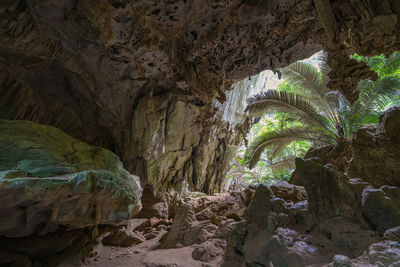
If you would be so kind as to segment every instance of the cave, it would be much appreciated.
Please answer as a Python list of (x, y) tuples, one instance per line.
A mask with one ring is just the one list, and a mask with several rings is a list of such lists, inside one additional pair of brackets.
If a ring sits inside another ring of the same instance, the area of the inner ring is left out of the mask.
[(352, 137), (335, 144), (309, 150), (303, 158), (297, 158), (290, 183), (252, 185), (241, 191), (227, 192), (225, 188), (227, 167), (235, 152), (234, 148), (242, 144), (254, 121), (246, 115), (246, 99), (251, 96), (248, 86), (267, 70), (276, 71), (324, 50), (329, 68), (327, 88), (333, 92), (340, 92), (351, 105), (357, 102), (360, 93), (356, 88), (361, 80), (376, 81), (379, 77), (365, 62), (351, 59), (354, 54), (366, 57), (381, 55), (388, 56), (399, 50), (400, 38), (400, 2), (393, 0), (253, 0), (249, 1), (183, 0), (129, 0), (72, 1), (62, 0), (3, 0), (0, 7), (0, 266), (397, 266), (400, 262), (400, 107), (392, 107), (382, 114), (377, 123), (360, 126)]

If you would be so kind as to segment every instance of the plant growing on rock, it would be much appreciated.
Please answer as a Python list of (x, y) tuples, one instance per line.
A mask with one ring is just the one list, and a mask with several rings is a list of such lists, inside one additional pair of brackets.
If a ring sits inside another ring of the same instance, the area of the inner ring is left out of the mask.
[(285, 83), (280, 86), (278, 90), (270, 90), (254, 96), (248, 100), (247, 112), (251, 117), (256, 118), (268, 114), (286, 114), (286, 119), (292, 122), (282, 127), (278, 127), (272, 130), (263, 132), (251, 141), (246, 150), (245, 157), (248, 167), (253, 168), (259, 160), (264, 151), (276, 158), (280, 158), (293, 142), (306, 141), (316, 147), (328, 144), (338, 143), (346, 138), (350, 138), (353, 132), (362, 124), (376, 122), (382, 111), (389, 106), (395, 104), (392, 100), (398, 93), (397, 91), (400, 87), (400, 79), (392, 76), (385, 77), (375, 82), (367, 80), (361, 81), (358, 86), (359, 98), (353, 106), (338, 92), (331, 92), (326, 85), (328, 81), (328, 71), (324, 56), (322, 57), (320, 68), (304, 62), (296, 62), (280, 70)]

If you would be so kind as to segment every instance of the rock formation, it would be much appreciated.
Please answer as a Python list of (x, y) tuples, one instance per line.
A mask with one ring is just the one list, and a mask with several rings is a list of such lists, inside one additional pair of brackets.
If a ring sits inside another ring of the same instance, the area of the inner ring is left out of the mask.
[[(7, 220), (0, 222), (1, 250), (8, 263), (18, 261), (28, 265), (34, 261), (54, 263), (72, 255), (85, 254), (103, 239), (106, 244), (133, 244), (146, 238), (118, 224), (127, 222), (134, 215), (147, 220), (153, 217), (166, 220), (179, 215), (186, 204), (177, 204), (187, 190), (210, 194), (222, 190), (225, 167), (235, 146), (239, 144), (251, 124), (242, 114), (244, 101), (250, 91), (245, 88), (258, 80), (251, 78), (232, 88), (234, 83), (267, 69), (273, 70), (309, 56), (323, 49), (328, 52), (330, 89), (340, 91), (352, 102), (358, 97), (354, 87), (361, 78), (377, 78), (365, 64), (349, 60), (349, 55), (355, 52), (365, 55), (389, 54), (399, 47), (400, 6), (397, 0), (303, 0), (195, 1), (121, 0), (78, 1), (58, 0), (5, 0), (0, 3), (0, 119), (1, 149), (0, 162), (1, 174), (0, 215), (7, 214)], [(398, 187), (398, 108), (384, 116), (379, 127), (369, 125), (359, 130), (354, 140), (308, 153), (320, 158), (301, 162), (294, 178), (306, 188), (309, 203), (304, 200), (304, 191), (296, 187), (280, 185), (272, 192), (265, 188), (260, 189), (265, 201), (264, 206), (250, 206), (244, 223), (238, 223), (238, 231), (228, 247), (240, 252), (243, 261), (258, 262), (274, 261), (281, 251), (288, 254), (287, 261), (319, 262), (311, 256), (316, 246), (305, 246), (308, 237), (297, 237), (307, 231), (314, 231), (317, 236), (327, 233), (321, 240), (330, 244), (334, 250), (352, 257), (367, 248), (351, 245), (361, 236), (372, 242), (368, 227), (373, 227), (380, 235), (396, 236)], [(207, 243), (193, 254), (196, 259), (209, 259), (223, 248), (217, 244)], [(272, 250), (270, 259), (260, 255), (263, 248), (254, 251), (239, 239), (246, 237)], [(329, 228), (341, 213), (350, 232), (336, 232)], [(341, 235), (360, 231), (349, 244), (341, 242)], [(272, 238), (272, 243), (265, 244), (259, 239), (258, 231)], [(374, 252), (392, 245), (384, 242), (369, 249)], [(297, 230), (281, 227), (301, 223), (304, 229)], [(143, 210), (139, 211), (141, 188), (143, 188)], [(31, 123), (26, 121), (53, 126), (65, 132)], [(322, 231), (315, 228), (315, 223), (327, 226)], [(346, 258), (337, 255), (336, 262), (345, 262)], [(262, 213), (251, 215), (253, 210), (265, 209)], [(182, 241), (167, 237), (174, 245)], [(284, 197), (289, 194), (291, 198), (286, 201), (275, 197)], [(284, 244), (294, 244), (291, 252)], [(202, 220), (195, 218), (187, 227)], [(305, 181), (306, 172), (314, 178)], [(50, 244), (56, 244), (54, 251), (49, 251)], [(329, 236), (335, 236), (337, 243), (330, 241)], [(326, 192), (328, 185), (336, 190)], [(326, 184), (320, 182), (316, 177), (322, 177)], [(45, 245), (35, 247), (38, 240)], [(313, 169), (302, 169), (302, 164)]]
[[(228, 248), (225, 254), (225, 262), (226, 266), (243, 266), (241, 264), (260, 266), (299, 266), (327, 266), (332, 261), (333, 266), (396, 266), (400, 261), (399, 227), (400, 223), (400, 199), (399, 176), (392, 172), (400, 165), (395, 160), (400, 149), (397, 138), (399, 134), (397, 125), (400, 125), (399, 108), (391, 108), (381, 117), (379, 124), (364, 126), (359, 128), (353, 140), (340, 145), (323, 147), (309, 152), (304, 159), (297, 159), (295, 176), (304, 187), (282, 183), (269, 187), (259, 185), (242, 221), (238, 223), (228, 238)], [(341, 169), (333, 163), (344, 163), (339, 160), (346, 153), (350, 160)], [(307, 193), (307, 200), (298, 197), (304, 188)], [(385, 153), (377, 153), (377, 149), (381, 149)], [(365, 168), (369, 168), (376, 171), (372, 173)], [(357, 178), (352, 178), (357, 174)]]
[[(195, 267), (206, 266), (220, 266), (223, 261), (223, 257), (227, 244), (227, 237), (237, 223), (242, 220), (246, 205), (251, 199), (243, 193), (217, 193), (211, 196), (198, 196), (194, 194), (181, 200), (178, 206), (176, 215), (173, 220), (155, 218), (145, 219), (132, 219), (127, 226), (120, 229), (104, 238), (102, 242), (105, 246), (97, 249), (94, 256), (85, 263), (86, 266), (191, 266)], [(104, 235), (108, 234), (106, 229)]]
[[(131, 175), (123, 168), (122, 164), (116, 155), (105, 149), (93, 147), (69, 136), (58, 129), (25, 121), (10, 121), (0, 120), (0, 218), (0, 250), (12, 254), (28, 256), (33, 260), (52, 265), (76, 254), (84, 255), (86, 250), (90, 250), (92, 246), (91, 242), (98, 236), (98, 225), (123, 223), (139, 213), (141, 206), (141, 189), (138, 177)], [(11, 258), (0, 257), (0, 264), (6, 264)]]
[[(0, 189), (2, 194), (15, 202), (5, 201), (0, 211), (4, 214), (12, 214), (2, 223), (0, 246), (3, 263), (34, 264), (40, 263), (55, 264), (67, 260), (76, 265), (82, 255), (92, 255), (85, 264), (89, 266), (131, 265), (144, 266), (162, 266), (168, 264), (175, 266), (242, 266), (246, 265), (265, 266), (375, 266), (396, 266), (400, 260), (400, 191), (395, 176), (390, 176), (393, 152), (384, 154), (386, 161), (377, 161), (374, 143), (386, 141), (382, 149), (392, 148), (398, 152), (397, 127), (399, 123), (398, 108), (392, 108), (381, 116), (379, 124), (359, 127), (354, 139), (338, 145), (324, 147), (309, 152), (305, 158), (296, 160), (296, 172), (302, 186), (285, 183), (278, 183), (270, 187), (260, 184), (256, 189), (248, 188), (245, 192), (225, 193), (206, 196), (194, 192), (180, 200), (169, 193), (164, 199), (170, 204), (163, 207), (155, 203), (139, 218), (130, 219), (137, 213), (139, 190), (138, 182), (124, 170), (115, 155), (106, 150), (92, 147), (68, 136), (57, 129), (24, 121), (1, 121), (9, 127), (3, 127), (0, 136), (4, 164)], [(381, 176), (393, 178), (377, 179), (374, 183), (369, 176), (352, 177), (354, 166), (374, 160), (376, 164)], [(356, 158), (361, 139), (367, 142), (362, 153), (364, 157)], [(118, 246), (118, 251), (110, 252), (109, 246)], [(337, 160), (345, 154), (350, 160)], [(44, 186), (49, 189), (36, 190), (36, 186)], [(14, 132), (14, 138), (10, 139), (9, 131)], [(30, 183), (30, 187), (18, 186), (25, 183)], [(175, 255), (168, 258), (164, 255)], [(173, 216), (173, 220), (166, 217)]]

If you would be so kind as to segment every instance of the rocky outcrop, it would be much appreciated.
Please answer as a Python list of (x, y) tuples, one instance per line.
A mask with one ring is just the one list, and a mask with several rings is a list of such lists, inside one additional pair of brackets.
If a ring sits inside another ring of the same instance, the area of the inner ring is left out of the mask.
[[(304, 266), (315, 265), (320, 266), (335, 261), (335, 266), (346, 259), (350, 260), (361, 256), (373, 244), (377, 245), (381, 238), (382, 231), (370, 225), (371, 219), (376, 219), (380, 216), (362, 199), (360, 188), (371, 189), (370, 185), (356, 181), (349, 181), (345, 175), (329, 166), (322, 166), (310, 159), (303, 162), (297, 161), (297, 165), (309, 197), (308, 201), (288, 202), (274, 196), (273, 192), (266, 186), (259, 185), (253, 199), (245, 213), (245, 220), (238, 223), (228, 237), (228, 246), (224, 256), (224, 266), (258, 265), (265, 266)], [(387, 217), (382, 217), (379, 226), (386, 229), (392, 225), (398, 225), (395, 217), (388, 221), (388, 217), (396, 214), (396, 209), (386, 207), (378, 202), (372, 200), (373, 204), (379, 206), (382, 214), (387, 212)], [(392, 239), (396, 236), (396, 228), (390, 229), (386, 235)], [(392, 200), (388, 200), (392, 206), (396, 203)], [(337, 255), (346, 255), (341, 258)], [(319, 170), (312, 172), (308, 170)]]
[(365, 125), (358, 130), (352, 142), (352, 150), (353, 160), (349, 163), (348, 172), (351, 177), (361, 177), (370, 183), (375, 187), (380, 187), (386, 185), (400, 186), (400, 178), (398, 174), (400, 171), (400, 167), (398, 163), (398, 159), (400, 155), (400, 142), (396, 139), (400, 134), (398, 126), (400, 123), (400, 116), (399, 118), (400, 107), (390, 108), (385, 114), (380, 117), (378, 125)]
[(154, 217), (147, 219), (134, 218), (130, 220), (126, 225), (116, 227), (108, 225), (100, 228), (103, 233), (103, 238), (101, 239), (101, 243), (106, 246), (130, 247), (134, 245), (139, 244), (147, 240), (152, 239), (169, 228), (173, 221), (168, 219), (160, 219)]
[[(400, 144), (397, 138), (400, 134), (398, 126), (400, 123), (400, 116), (399, 118), (400, 107), (394, 107), (387, 110), (380, 118), (378, 124), (369, 124), (361, 126), (354, 134), (353, 140), (344, 140), (339, 144), (326, 146), (321, 148), (309, 150), (304, 158), (318, 158), (319, 164), (332, 164), (340, 171), (346, 173), (351, 178), (361, 178), (376, 188), (386, 185), (400, 187), (400, 179), (398, 174), (400, 171), (400, 166), (397, 161), (400, 156)], [(296, 170), (290, 182), (296, 184), (302, 184)]]
[(382, 234), (386, 231), (394, 227), (400, 226), (400, 187), (392, 187), (384, 186), (379, 189), (368, 188), (363, 191), (362, 198), (362, 210), (364, 215), (375, 228)]
[(400, 264), (400, 242), (395, 242), (386, 241), (372, 244), (367, 251), (360, 256), (354, 259), (349, 259), (348, 257), (341, 255), (335, 255), (332, 264), (326, 265), (329, 266), (337, 267), (356, 266), (370, 267), (377, 266), (395, 266)]
[(354, 192), (354, 187), (361, 186), (365, 187), (365, 184), (351, 183), (345, 174), (335, 169), (335, 165), (322, 165), (312, 158), (304, 160), (298, 158), (296, 161), (296, 169), (300, 174), (300, 178), (307, 192), (310, 211), (313, 215), (316, 221), (320, 221), (324, 218), (329, 218), (337, 216), (351, 218), (355, 220), (361, 220), (361, 216), (360, 205), (355, 205), (361, 197)]
[(195, 261), (205, 262), (211, 262), (221, 264), (222, 256), (226, 247), (226, 239), (229, 233), (234, 227), (243, 217), (244, 209), (245, 211), (244, 195), (236, 193), (224, 193), (211, 196), (185, 199), (180, 205), (175, 216), (174, 221), (169, 232), (161, 239), (161, 248), (165, 249), (193, 246), (192, 257)]
[(294, 203), (302, 201), (307, 200), (307, 194), (303, 186), (297, 186), (284, 181), (271, 185), (270, 188), (276, 197), (284, 199), (285, 201)]
[(221, 266), (223, 262), (223, 257), (227, 243), (226, 238), (238, 222), (242, 220), (245, 209), (246, 197), (244, 193), (224, 193), (205, 196), (198, 192), (190, 194), (181, 200), (174, 219), (161, 219), (153, 217), (149, 219), (131, 219), (127, 226), (119, 227), (119, 230), (109, 234), (110, 226), (105, 227), (109, 229), (101, 229), (106, 236), (102, 240), (103, 246), (99, 246), (90, 258), (82, 266), (164, 266), (187, 267)]
[(153, 191), (150, 186), (146, 186), (143, 191), (142, 199), (141, 200), (143, 208), (137, 216), (139, 218), (145, 218), (149, 219), (153, 217), (162, 219), (173, 218), (175, 215), (181, 196), (179, 193), (174, 190), (170, 189), (169, 191), (163, 193), (162, 197), (155, 196)]
[(349, 59), (350, 54), (356, 52), (362, 55), (369, 56), (380, 54), (384, 54), (389, 55), (396, 50), (399, 43), (399, 33), (398, 29), (400, 10), (398, 1), (381, 1), (377, 0), (361, 1), (357, 0), (351, 2), (343, 0), (315, 0), (315, 5), (320, 22), (324, 30), (325, 34), (316, 34), (314, 40), (321, 43), (330, 56), (328, 59), (329, 66), (334, 70), (329, 73), (330, 80), (328, 84), (329, 88), (342, 92), (349, 101), (353, 102), (358, 98), (358, 93), (354, 89), (360, 79), (364, 79), (369, 76), (373, 79), (377, 78), (376, 74), (371, 72), (367, 66)]
[(162, 247), (167, 248), (192, 245), (202, 243), (211, 238), (224, 238), (233, 222), (241, 220), (245, 208), (243, 195), (232, 193), (222, 193), (217, 195), (195, 198), (191, 199), (187, 199), (181, 203), (178, 209), (170, 232), (166, 235), (162, 241)]
[(391, 108), (382, 115), (378, 124), (361, 126), (358, 130), (353, 140), (345, 140), (336, 146), (328, 146), (309, 151), (304, 159), (296, 158), (296, 171), (291, 179), (303, 185), (307, 196), (307, 201), (298, 195), (303, 187), (282, 183), (268, 187), (259, 185), (246, 211), (244, 220), (238, 223), (228, 238), (228, 247), (225, 253), (226, 266), (235, 266), (234, 262), (250, 265), (273, 266), (306, 266), (315, 264), (321, 266), (397, 266), (400, 256), (399, 244), (400, 208), (400, 192), (398, 176), (395, 172), (400, 164), (396, 163), (400, 149), (397, 141), (399, 120), (398, 114), (399, 108)]
[[(275, 196), (273, 191), (264, 185), (258, 185), (245, 212), (246, 200), (246, 193), (217, 194), (212, 196), (190, 197), (182, 199), (173, 221), (153, 218), (147, 219), (132, 219), (127, 227), (123, 227), (109, 238), (103, 239), (103, 244), (118, 246), (134, 241), (127, 249), (102, 247), (94, 258), (90, 259), (88, 266), (113, 266), (117, 265), (156, 266), (252, 266), (396, 266), (400, 256), (399, 245), (400, 227), (396, 226), (388, 229), (383, 233), (370, 224), (372, 216), (364, 212), (364, 200), (357, 197), (372, 189), (371, 185), (356, 179), (344, 180), (345, 175), (329, 166), (321, 166), (314, 159), (297, 162), (302, 173), (312, 167), (320, 170), (318, 179), (311, 181), (317, 185), (306, 184), (307, 193), (323, 192), (328, 188), (322, 186), (328, 177), (332, 180), (332, 194), (321, 194), (309, 200), (295, 201), (291, 198), (286, 201)], [(273, 186), (275, 192), (286, 191), (289, 185), (280, 183)], [(352, 191), (355, 198), (329, 200), (337, 193), (337, 198), (345, 198)], [(141, 243), (136, 246), (138, 236), (142, 236)], [(379, 205), (380, 201), (371, 201)], [(383, 216), (382, 222), (388, 219)], [(248, 188), (247, 192), (255, 190)], [(319, 210), (318, 218), (315, 213)], [(381, 209), (383, 213), (389, 211)]]
[[(273, 192), (267, 187), (263, 185), (259, 185), (245, 215), (245, 220), (240, 222), (229, 236), (228, 241), (229, 245), (225, 254), (225, 266), (259, 265), (263, 266), (267, 266), (271, 263), (275, 266), (303, 266), (320, 263), (324, 257), (323, 255), (330, 253), (329, 240), (322, 235), (317, 235), (313, 237), (303, 234), (306, 228), (310, 229), (310, 220), (305, 220), (303, 209), (307, 210), (307, 201), (304, 203), (289, 204), (274, 196)], [(289, 227), (297, 223), (301, 227), (296, 229)]]
[[(132, 175), (125, 170), (117, 156), (108, 150), (91, 146), (67, 135), (58, 129), (25, 121), (12, 121), (0, 120), (0, 218), (0, 250), (33, 260), (51, 265), (76, 255), (86, 255), (96, 242), (94, 240), (99, 236), (98, 225), (115, 225), (125, 223), (133, 216), (138, 214), (141, 207), (141, 189), (138, 178)], [(1, 258), (0, 263), (11, 263)]]

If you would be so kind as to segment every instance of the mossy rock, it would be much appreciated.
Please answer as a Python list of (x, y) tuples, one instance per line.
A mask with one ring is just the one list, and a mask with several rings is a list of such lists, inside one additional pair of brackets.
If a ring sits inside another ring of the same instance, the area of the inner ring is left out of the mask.
[(73, 138), (56, 128), (25, 121), (14, 121), (0, 120), (0, 217), (8, 218), (0, 221), (0, 235), (10, 237), (21, 237), (36, 234), (44, 234), (55, 231), (60, 225), (69, 229), (82, 228), (99, 224), (116, 224), (126, 221), (139, 212), (140, 208), (141, 190), (138, 177), (132, 175), (124, 169), (122, 163), (117, 156), (108, 150), (92, 146)]

